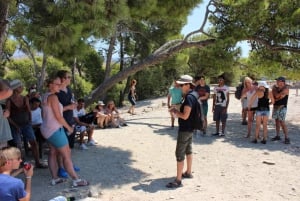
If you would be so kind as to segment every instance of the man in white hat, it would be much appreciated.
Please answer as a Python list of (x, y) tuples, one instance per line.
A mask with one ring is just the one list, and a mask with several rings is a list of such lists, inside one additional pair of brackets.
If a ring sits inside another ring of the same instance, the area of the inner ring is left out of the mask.
[[(192, 167), (192, 140), (194, 128), (193, 127), (193, 119), (194, 115), (193, 115), (196, 111), (196, 107), (198, 103), (197, 99), (191, 94), (192, 90), (194, 86), (192, 77), (188, 75), (183, 75), (176, 82), (180, 87), (182, 91), (183, 96), (183, 100), (179, 111), (174, 107), (171, 111), (174, 115), (178, 117), (178, 123), (179, 127), (178, 132), (176, 149), (177, 171), (177, 175), (175, 180), (167, 184), (166, 187), (171, 188), (176, 188), (182, 186), (182, 178), (193, 178), (191, 169)], [(187, 169), (183, 174), (183, 171), (185, 156), (187, 160)]]

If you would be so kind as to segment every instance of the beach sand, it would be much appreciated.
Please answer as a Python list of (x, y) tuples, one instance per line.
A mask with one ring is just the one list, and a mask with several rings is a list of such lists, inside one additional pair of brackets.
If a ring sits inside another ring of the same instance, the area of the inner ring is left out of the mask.
[[(83, 151), (75, 147), (72, 151), (72, 157), (75, 164), (80, 167), (80, 176), (90, 181), (90, 187), (73, 188), (70, 181), (50, 187), (50, 174), (48, 170), (42, 169), (35, 169), (34, 176), (32, 180), (32, 201), (46, 201), (59, 195), (74, 196), (76, 200), (89, 201), (163, 201), (167, 200), (182, 201), (208, 201), (212, 200), (221, 201), (280, 201), (284, 200), (295, 201), (300, 201), (300, 141), (299, 137), (300, 125), (299, 117), (300, 113), (300, 96), (295, 96), (295, 90), (291, 90), (290, 94), (287, 119), (291, 144), (286, 146), (283, 141), (273, 142), (269, 140), (275, 135), (274, 121), (269, 119), (269, 138), (266, 145), (260, 143), (254, 144), (244, 137), (247, 131), (247, 126), (241, 125), (241, 103), (231, 95), (227, 125), (226, 136), (223, 138), (210, 136), (215, 132), (215, 125), (212, 120), (211, 105), (213, 100), (209, 99), (208, 131), (205, 136), (199, 134), (194, 136), (193, 145), (193, 179), (183, 179), (183, 187), (176, 189), (169, 189), (164, 186), (175, 179), (176, 171), (175, 151), (177, 132), (177, 122), (175, 129), (170, 129), (170, 118), (167, 107), (162, 105), (168, 101), (166, 97), (143, 101), (139, 102), (136, 111), (138, 115), (130, 115), (126, 112), (128, 108), (120, 109), (129, 126), (115, 129), (97, 129), (94, 134), (94, 139), (98, 141), (98, 145)], [(44, 155), (44, 159), (48, 156)]]

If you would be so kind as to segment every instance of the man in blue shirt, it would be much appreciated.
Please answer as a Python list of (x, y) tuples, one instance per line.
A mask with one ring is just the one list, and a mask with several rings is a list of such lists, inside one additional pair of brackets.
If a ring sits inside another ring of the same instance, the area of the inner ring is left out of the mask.
[[(167, 102), (169, 111), (173, 109), (171, 108), (176, 108), (178, 110), (180, 109), (182, 97), (182, 92), (180, 86), (175, 81), (174, 84), (169, 88), (169, 92), (167, 98)], [(175, 119), (174, 115), (170, 112), (171, 116), (171, 126), (173, 129), (174, 125)]]

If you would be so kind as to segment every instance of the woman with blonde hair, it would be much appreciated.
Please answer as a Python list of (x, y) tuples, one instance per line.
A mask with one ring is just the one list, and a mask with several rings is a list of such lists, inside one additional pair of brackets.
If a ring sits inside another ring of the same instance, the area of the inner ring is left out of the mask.
[(43, 135), (47, 140), (49, 144), (50, 150), (48, 161), (49, 165), (50, 172), (52, 176), (51, 184), (55, 185), (64, 181), (56, 175), (58, 171), (57, 156), (58, 154), (62, 156), (63, 160), (64, 166), (66, 170), (73, 180), (73, 186), (86, 186), (90, 184), (86, 180), (80, 179), (74, 170), (73, 165), (71, 158), (71, 151), (69, 146), (67, 137), (65, 131), (63, 127), (67, 129), (68, 133), (73, 133), (73, 129), (65, 120), (62, 114), (63, 112), (63, 107), (55, 93), (59, 92), (61, 85), (61, 80), (57, 75), (48, 79), (47, 82), (48, 92), (44, 94), (42, 98), (43, 118), (43, 122), (41, 126), (41, 131)]
[(137, 82), (134, 78), (131, 82), (130, 86), (130, 90), (128, 95), (128, 99), (131, 104), (130, 109), (129, 107), (128, 113), (133, 114), (131, 115), (135, 115), (134, 108), (135, 110), (136, 101), (137, 97), (136, 96), (136, 86)]
[(248, 107), (248, 103), (252, 97), (256, 92), (257, 86), (253, 84), (253, 80), (249, 77), (245, 77), (244, 82), (244, 87), (242, 93), (241, 99), (246, 101), (243, 104), (243, 109), (247, 114), (247, 135), (244, 137), (249, 138), (251, 135), (252, 126), (254, 115), (254, 113), (257, 107), (258, 101), (258, 99), (256, 98), (254, 99), (252, 104), (250, 106), (250, 110)]

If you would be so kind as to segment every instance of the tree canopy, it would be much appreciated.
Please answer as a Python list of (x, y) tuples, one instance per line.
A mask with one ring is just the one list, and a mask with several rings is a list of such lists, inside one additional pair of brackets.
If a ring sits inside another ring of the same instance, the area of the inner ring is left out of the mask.
[[(47, 59), (51, 56), (61, 60), (73, 73), (78, 72), (78, 76), (92, 83), (94, 90), (87, 95), (87, 104), (94, 102), (104, 95), (117, 84), (122, 84), (121, 93), (124, 97), (131, 76), (145, 77), (148, 73), (148, 79), (162, 79), (161, 75), (166, 75), (165, 86), (181, 73), (205, 74), (210, 77), (223, 72), (234, 74), (238, 69), (241, 73), (254, 74), (258, 76), (266, 75), (273, 79), (277, 74), (288, 76), (292, 79), (300, 79), (293, 73), (286, 73), (285, 68), (290, 72), (295, 72), (299, 70), (300, 34), (300, 1), (293, 0), (210, 0), (207, 5), (202, 5), (202, 0), (193, 0), (189, 1), (181, 0), (172, 1), (146, 0), (109, 0), (105, 1), (83, 0), (28, 0), (24, 1), (4, 0), (0, 2), (0, 55), (6, 54), (3, 50), (4, 43), (8, 37), (8, 33), (19, 42), (19, 47), (24, 49), (33, 61), (41, 86), (47, 74)], [(184, 36), (179, 33), (186, 23), (188, 14), (197, 6), (206, 6), (205, 16), (198, 29)], [(235, 47), (239, 41), (248, 41), (252, 48), (250, 56), (247, 60), (240, 58), (240, 49)], [(43, 63), (35, 62), (36, 57), (43, 54)], [(160, 92), (149, 90), (149, 93), (161, 94)], [(102, 48), (93, 50), (99, 43)], [(162, 89), (154, 84), (152, 87)]]

